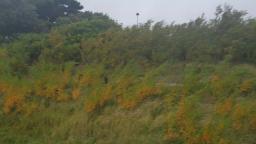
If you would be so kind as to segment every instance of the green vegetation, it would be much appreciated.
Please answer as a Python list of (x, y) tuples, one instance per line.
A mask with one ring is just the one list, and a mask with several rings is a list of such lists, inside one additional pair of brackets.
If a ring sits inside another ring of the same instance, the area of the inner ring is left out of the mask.
[[(216, 18), (208, 21), (201, 17), (188, 23), (167, 25), (162, 22), (154, 23), (150, 21), (144, 24), (127, 28), (123, 28), (108, 17), (100, 13), (79, 12), (80, 5), (76, 2), (75, 11), (64, 10), (73, 14), (56, 16), (52, 11), (47, 21), (42, 15), (35, 18), (48, 23), (44, 26), (39, 27), (47, 30), (39, 32), (33, 29), (25, 30), (21, 27), (14, 32), (1, 30), (7, 30), (2, 24), (9, 25), (7, 21), (0, 21), (1, 44), (0, 52), (0, 143), (9, 144), (45, 144), (135, 144), (154, 144), (159, 143), (170, 144), (253, 144), (256, 140), (256, 48), (256, 19), (245, 19), (245, 12), (234, 10), (230, 6), (218, 7), (216, 11)], [(30, 5), (21, 6), (25, 9)], [(0, 7), (2, 2), (10, 2), (6, 0), (0, 2)], [(47, 0), (48, 3), (55, 0)]]

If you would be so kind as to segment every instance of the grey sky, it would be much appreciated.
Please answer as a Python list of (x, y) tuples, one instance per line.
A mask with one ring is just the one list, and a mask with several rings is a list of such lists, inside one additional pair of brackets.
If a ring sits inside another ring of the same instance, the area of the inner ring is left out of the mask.
[(216, 7), (220, 4), (230, 4), (235, 8), (241, 10), (246, 10), (251, 17), (256, 17), (256, 0), (78, 0), (85, 6), (85, 10), (89, 10), (95, 12), (102, 12), (108, 15), (112, 18), (125, 25), (129, 25), (136, 24), (136, 12), (140, 12), (141, 16), (140, 17), (140, 22), (144, 22), (150, 19), (155, 21), (159, 21), (163, 20), (168, 23), (174, 21), (177, 23), (187, 22), (188, 21), (194, 19), (204, 13), (207, 18), (212, 18), (214, 14)]

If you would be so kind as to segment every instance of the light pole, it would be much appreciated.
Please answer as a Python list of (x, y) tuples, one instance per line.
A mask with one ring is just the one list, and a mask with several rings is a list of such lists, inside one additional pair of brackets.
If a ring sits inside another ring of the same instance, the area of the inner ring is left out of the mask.
[(137, 27), (139, 27), (139, 15), (141, 14), (137, 13), (136, 12), (137, 20)]

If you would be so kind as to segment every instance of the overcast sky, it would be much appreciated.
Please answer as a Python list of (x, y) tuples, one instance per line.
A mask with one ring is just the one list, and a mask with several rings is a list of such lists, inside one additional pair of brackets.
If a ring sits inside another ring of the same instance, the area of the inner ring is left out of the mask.
[(196, 18), (203, 13), (205, 13), (206, 18), (212, 18), (214, 15), (215, 9), (218, 5), (223, 4), (230, 4), (235, 8), (241, 10), (246, 10), (251, 17), (256, 17), (256, 0), (78, 0), (84, 5), (85, 9), (90, 11), (97, 12), (102, 12), (108, 15), (115, 20), (120, 23), (126, 26), (136, 24), (136, 12), (140, 12), (140, 22), (142, 23), (150, 19), (155, 21), (159, 21), (163, 20), (168, 23), (175, 21), (177, 23), (187, 22)]

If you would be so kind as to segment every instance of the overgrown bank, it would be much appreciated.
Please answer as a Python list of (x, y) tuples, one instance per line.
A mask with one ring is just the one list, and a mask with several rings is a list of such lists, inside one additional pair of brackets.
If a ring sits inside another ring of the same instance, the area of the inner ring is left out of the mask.
[(0, 112), (0, 143), (7, 143), (107, 143), (144, 143), (211, 144), (238, 144), (242, 143), (250, 144), (256, 141), (256, 106), (255, 97), (256, 85), (255, 52), (256, 23), (255, 19), (243, 19), (244, 12), (233, 10), (229, 7), (217, 9), (216, 18), (208, 22), (201, 17), (189, 23), (166, 25), (162, 23), (153, 24), (149, 22), (138, 27), (123, 28), (108, 18), (100, 18), (84, 19), (54, 27), (49, 33), (21, 35), (18, 39), (1, 45), (0, 52), (0, 103), (2, 108)]

